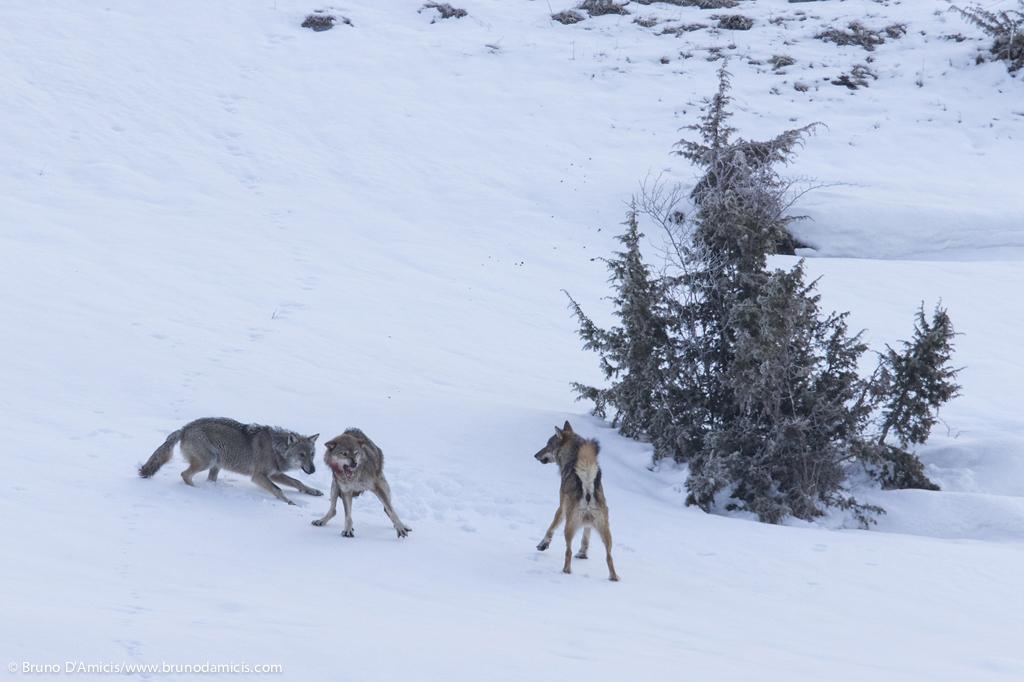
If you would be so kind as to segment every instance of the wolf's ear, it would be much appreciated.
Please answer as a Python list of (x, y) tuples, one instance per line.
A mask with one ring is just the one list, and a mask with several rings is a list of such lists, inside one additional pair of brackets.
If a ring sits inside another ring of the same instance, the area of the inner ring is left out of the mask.
[(328, 451), (333, 450), (333, 449), (336, 445), (336, 443), (328, 441), (325, 445), (325, 446)]
[(293, 433), (289, 433), (287, 439), (287, 445), (290, 446), (294, 444), (298, 439), (297, 435)]
[(562, 429), (555, 425), (554, 430), (557, 437), (561, 438), (564, 436), (563, 429)]
[(315, 443), (318, 438), (320, 434), (318, 433), (311, 436), (309, 436), (307, 440), (311, 443)]
[(572, 434), (573, 430), (567, 419), (564, 424), (562, 429), (565, 433)]

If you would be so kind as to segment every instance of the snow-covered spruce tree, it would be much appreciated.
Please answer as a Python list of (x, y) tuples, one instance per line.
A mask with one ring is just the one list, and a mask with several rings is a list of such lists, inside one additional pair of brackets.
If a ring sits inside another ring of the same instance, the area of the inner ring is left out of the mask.
[(696, 213), (682, 218), (673, 201), (666, 203), (646, 194), (640, 198), (645, 214), (664, 229), (670, 238), (672, 261), (679, 273), (667, 282), (674, 296), (664, 307), (672, 313), (667, 324), (671, 340), (662, 365), (671, 372), (662, 382), (663, 403), (657, 418), (658, 426), (648, 433), (657, 456), (686, 461), (702, 449), (709, 430), (730, 420), (735, 413), (735, 399), (721, 378), (733, 359), (734, 341), (727, 324), (729, 310), (740, 300), (755, 295), (765, 280), (768, 254), (791, 251), (797, 245), (788, 228), (793, 218), (786, 215), (790, 186), (777, 172), (777, 165), (788, 162), (814, 125), (787, 131), (765, 142), (734, 138), (735, 130), (729, 126), (730, 75), (723, 65), (719, 72), (719, 88), (709, 102), (698, 124), (691, 126), (699, 139), (680, 141), (677, 152), (705, 171), (691, 193)]
[[(890, 476), (902, 472), (890, 485), (905, 485), (917, 459), (911, 454), (885, 443), (890, 432), (906, 442), (922, 442), (934, 422), (936, 407), (956, 393), (948, 363), (952, 330), (944, 310), (929, 322), (920, 313), (914, 340), (885, 355), (873, 378), (864, 381), (856, 371), (866, 345), (847, 329), (846, 314), (823, 314), (814, 282), (807, 282), (802, 262), (790, 270), (769, 270), (768, 259), (789, 232), (790, 185), (778, 174), (777, 166), (790, 160), (811, 127), (787, 131), (766, 143), (734, 139), (728, 126), (729, 74), (722, 69), (719, 88), (696, 127), (700, 139), (680, 142), (681, 153), (705, 171), (692, 195), (694, 210), (685, 216), (676, 207), (676, 193), (642, 192), (639, 211), (660, 226), (668, 237), (668, 275), (655, 278), (640, 256), (636, 208), (631, 212), (623, 242), (628, 247), (610, 262), (619, 326), (607, 331), (597, 328), (572, 300), (586, 347), (598, 351), (610, 388), (577, 387), (581, 397), (594, 400), (597, 415), (613, 407), (622, 433), (647, 437), (655, 446), (655, 458), (670, 457), (690, 464), (687, 501), (710, 511), (727, 496), (726, 507), (751, 511), (764, 521), (777, 522), (790, 515), (810, 520), (832, 507), (849, 510), (866, 526), (881, 508), (856, 502), (845, 490), (847, 475), (858, 464)], [(882, 419), (871, 419), (881, 409)]]
[(794, 245), (788, 228), (795, 218), (787, 214), (792, 188), (777, 168), (790, 161), (813, 125), (786, 131), (767, 142), (735, 139), (729, 125), (729, 75), (723, 66), (719, 74), (719, 88), (696, 127), (700, 140), (679, 142), (680, 153), (705, 171), (691, 194), (695, 206), (684, 283), (688, 296), (683, 315), (693, 319), (701, 334), (684, 345), (703, 353), (698, 370), (708, 378), (702, 395), (708, 418), (701, 442), (690, 443), (688, 501), (710, 510), (720, 492), (728, 489), (732, 507), (753, 511), (762, 521), (777, 522), (789, 515), (807, 519), (821, 515), (828, 506), (851, 508), (862, 518), (876, 509), (863, 506), (844, 494), (845, 468), (851, 461), (873, 454), (873, 444), (863, 436), (871, 408), (859, 400), (866, 387), (854, 370), (866, 346), (848, 332), (844, 315), (822, 315), (813, 283), (806, 283), (802, 264), (789, 271), (768, 271), (767, 256)]
[[(600, 351), (606, 375), (616, 380), (608, 390), (581, 386), (581, 396), (594, 399), (596, 408), (640, 406), (647, 437), (655, 444), (655, 457), (671, 456), (689, 463), (688, 502), (710, 509), (721, 491), (728, 491), (734, 507), (750, 510), (766, 521), (777, 522), (788, 515), (812, 519), (830, 505), (847, 507), (862, 515), (872, 510), (843, 495), (844, 465), (875, 445), (861, 437), (871, 409), (858, 400), (866, 389), (854, 370), (864, 344), (848, 334), (844, 315), (821, 315), (813, 284), (805, 283), (802, 265), (790, 271), (768, 271), (767, 257), (791, 241), (788, 228), (793, 218), (786, 213), (791, 187), (778, 173), (778, 165), (788, 162), (813, 126), (787, 131), (765, 143), (735, 138), (729, 125), (729, 73), (722, 68), (719, 88), (697, 126), (698, 141), (682, 140), (679, 152), (705, 171), (691, 195), (695, 211), (683, 221), (668, 219), (678, 213), (664, 208), (652, 216), (668, 232), (678, 273), (660, 280), (657, 286), (634, 287), (642, 299), (658, 301), (641, 309), (657, 312), (638, 316), (645, 329), (656, 328), (656, 336), (631, 339), (626, 325), (610, 331), (599, 330), (575, 307), (587, 347)], [(646, 349), (652, 337), (656, 359), (624, 361), (625, 349)], [(622, 312), (625, 289), (622, 266), (613, 270), (617, 306)], [(631, 384), (644, 389), (636, 394), (655, 400), (628, 402), (621, 387)], [(650, 282), (649, 268), (634, 268), (637, 282)], [(639, 262), (639, 247), (626, 250)], [(620, 253), (615, 262), (632, 262)]]
[(653, 276), (641, 253), (641, 239), (635, 207), (630, 209), (625, 223), (626, 231), (617, 238), (625, 248), (606, 261), (610, 274), (609, 280), (614, 291), (611, 297), (620, 325), (607, 330), (598, 328), (569, 294), (570, 306), (579, 324), (579, 333), (584, 342), (584, 348), (598, 352), (603, 373), (611, 382), (609, 387), (601, 389), (576, 383), (574, 387), (580, 398), (593, 400), (595, 415), (606, 417), (610, 407), (613, 411), (612, 422), (623, 435), (635, 438), (646, 437), (658, 408), (664, 374), (663, 362), (668, 344), (666, 284), (662, 278)]
[(792, 254), (799, 244), (788, 229), (795, 217), (784, 215), (789, 203), (791, 183), (780, 175), (777, 167), (791, 161), (804, 140), (819, 124), (788, 130), (766, 142), (732, 138), (736, 130), (729, 126), (731, 75), (724, 64), (718, 71), (719, 89), (709, 101), (699, 123), (688, 128), (698, 132), (699, 141), (680, 140), (676, 152), (704, 171), (690, 195), (706, 219), (698, 220), (696, 239), (714, 252), (723, 254), (727, 262), (746, 272), (763, 270), (766, 255), (771, 253)]
[(871, 412), (869, 406), (857, 404), (864, 387), (856, 371), (858, 359), (867, 349), (857, 336), (849, 336), (844, 314), (822, 315), (814, 283), (806, 283), (802, 263), (788, 271), (778, 270), (769, 274), (756, 296), (738, 300), (729, 313), (728, 328), (735, 341), (733, 359), (721, 379), (734, 400), (731, 416), (709, 430), (703, 450), (693, 459), (689, 501), (708, 509), (721, 488), (731, 487), (732, 506), (755, 512), (762, 521), (775, 523), (790, 515), (806, 519), (818, 516), (826, 506), (858, 506), (841, 491), (846, 477), (845, 464), (862, 456), (872, 445), (861, 437)]
[[(925, 476), (921, 461), (906, 448), (911, 445), (925, 443), (937, 419), (940, 407), (958, 394), (960, 387), (955, 380), (960, 370), (952, 366), (953, 340), (956, 335), (946, 309), (937, 305), (930, 320), (926, 317), (922, 303), (916, 314), (912, 340), (902, 342), (900, 350), (887, 346), (886, 352), (881, 354), (874, 390), (881, 403), (882, 418), (878, 445), (881, 449), (882, 465), (879, 477), (884, 488), (920, 488), (938, 490), (937, 486)], [(890, 433), (896, 435), (899, 448), (886, 444), (886, 440)]]
[[(729, 421), (735, 414), (735, 398), (721, 378), (733, 360), (735, 339), (728, 325), (729, 311), (740, 301), (754, 297), (767, 280), (767, 255), (779, 252), (791, 252), (796, 245), (788, 229), (794, 218), (785, 213), (791, 200), (790, 183), (781, 177), (777, 167), (790, 161), (815, 124), (787, 131), (765, 142), (734, 138), (735, 130), (727, 124), (731, 116), (730, 75), (724, 65), (719, 71), (719, 85), (698, 123), (689, 128), (696, 131), (698, 140), (681, 140), (676, 151), (704, 171), (691, 193), (695, 211), (688, 222), (673, 224), (661, 221), (666, 230), (684, 233), (672, 238), (679, 267), (683, 272), (680, 290), (681, 297), (680, 352), (688, 368), (700, 377), (699, 396), (685, 390), (690, 404), (673, 406), (678, 414), (704, 414), (703, 432)], [(692, 429), (681, 452), (696, 453), (702, 448), (703, 434)], [(702, 405), (692, 404), (699, 397)]]

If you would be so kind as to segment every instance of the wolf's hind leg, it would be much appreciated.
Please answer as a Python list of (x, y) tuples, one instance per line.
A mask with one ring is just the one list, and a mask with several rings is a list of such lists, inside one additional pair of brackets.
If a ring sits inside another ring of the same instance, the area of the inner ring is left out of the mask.
[(390, 498), (390, 488), (386, 480), (381, 478), (373, 488), (374, 494), (379, 498), (383, 505), (386, 514), (392, 522), (399, 538), (406, 537), (412, 529), (408, 527), (402, 522), (393, 508)]
[(574, 557), (578, 559), (587, 559), (592, 527), (588, 525), (584, 529), (582, 537), (581, 546), (579, 551)]
[[(194, 475), (208, 469), (218, 469), (216, 451), (201, 436), (189, 435), (180, 442), (181, 451), (190, 466), (180, 474), (187, 485), (194, 485), (193, 480)], [(212, 471), (208, 476), (212, 480), (216, 480), (216, 472)]]
[(576, 522), (572, 517), (571, 513), (566, 520), (565, 530), (564, 532), (566, 545), (563, 572), (567, 574), (571, 574), (572, 546), (573, 540), (577, 530), (577, 526)]
[(599, 516), (596, 522), (598, 530), (606, 550), (606, 559), (609, 572), (609, 580), (618, 582), (619, 578), (615, 569), (611, 553), (612, 543), (612, 539), (609, 522), (607, 516)]
[(190, 460), (190, 465), (186, 470), (182, 471), (181, 476), (185, 483), (190, 486), (194, 486), (193, 479), (194, 475), (206, 469), (208, 465), (204, 463), (201, 463), (195, 460)]
[(538, 551), (544, 551), (549, 547), (553, 537), (553, 534), (563, 519), (563, 510), (561, 504), (556, 510), (553, 520), (541, 542), (537, 546)]
[(215, 482), (217, 481), (220, 468), (216, 466), (214, 466), (209, 469), (207, 480), (210, 482)]
[(280, 500), (290, 505), (296, 504), (283, 494), (282, 490), (269, 479), (265, 473), (259, 472), (252, 475), (251, 481), (273, 495)]

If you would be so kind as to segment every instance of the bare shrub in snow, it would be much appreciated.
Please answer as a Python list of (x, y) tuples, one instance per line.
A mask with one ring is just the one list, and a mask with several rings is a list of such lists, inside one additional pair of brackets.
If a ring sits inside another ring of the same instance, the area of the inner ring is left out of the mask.
[(552, 19), (566, 25), (569, 25), (581, 22), (585, 20), (585, 16), (575, 10), (564, 10), (551, 15)]
[(862, 87), (868, 87), (870, 82), (868, 79), (877, 80), (878, 76), (865, 64), (856, 64), (851, 69), (849, 73), (844, 73), (831, 81), (833, 85), (844, 86), (851, 90), (856, 90)]
[(707, 28), (707, 25), (698, 23), (693, 23), (670, 27), (666, 27), (661, 31), (660, 35), (674, 35), (677, 37), (686, 33)]
[(696, 7), (700, 9), (722, 9), (735, 7), (739, 4), (738, 0), (633, 0), (642, 5), (649, 5), (657, 3), (662, 4), (666, 4), (683, 7)]
[(840, 46), (857, 45), (868, 51), (873, 51), (876, 47), (885, 43), (887, 38), (898, 39), (906, 33), (906, 26), (902, 24), (894, 24), (879, 30), (869, 29), (858, 21), (853, 21), (848, 24), (847, 30), (831, 28), (819, 33), (815, 37), (826, 42), (830, 42)]
[(728, 30), (747, 30), (751, 29), (754, 23), (753, 19), (740, 15), (726, 15), (728, 16), (712, 17), (718, 19), (718, 28)]
[(892, 24), (883, 29), (888, 38), (896, 40), (903, 37), (907, 33), (907, 28), (905, 24)]
[(340, 23), (351, 26), (352, 24), (348, 18), (344, 17), (339, 18), (329, 14), (323, 13), (315, 13), (307, 16), (300, 27), (308, 28), (317, 32), (329, 30), (334, 27), (335, 23)]
[(421, 12), (427, 9), (433, 9), (437, 11), (440, 19), (462, 18), (468, 15), (467, 11), (463, 9), (454, 7), (450, 4), (446, 3), (432, 2), (427, 2), (419, 11)]
[(576, 8), (586, 11), (592, 17), (612, 14), (619, 15), (628, 15), (629, 13), (624, 4), (620, 4), (612, 0), (583, 0)]
[(965, 9), (955, 6), (951, 9), (956, 11), (968, 21), (981, 29), (993, 39), (990, 51), (994, 58), (1006, 62), (1010, 72), (1014, 73), (1024, 67), (1024, 0), (1019, 0), (1021, 10), (1009, 10), (993, 11), (974, 5)]
[(786, 55), (774, 55), (768, 60), (774, 69), (778, 70), (795, 64), (795, 60), (793, 57)]

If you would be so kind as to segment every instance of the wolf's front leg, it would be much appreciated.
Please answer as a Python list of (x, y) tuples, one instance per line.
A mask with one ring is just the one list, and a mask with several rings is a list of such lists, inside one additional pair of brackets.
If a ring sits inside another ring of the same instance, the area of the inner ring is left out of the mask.
[(341, 536), (348, 537), (354, 537), (354, 531), (352, 521), (352, 505), (353, 495), (350, 491), (341, 492), (341, 496), (345, 513), (345, 526)]
[(537, 546), (538, 551), (544, 551), (549, 547), (553, 537), (554, 532), (562, 521), (563, 517), (563, 510), (561, 504), (556, 511), (553, 520), (548, 529), (542, 541)]
[(277, 473), (271, 476), (272, 480), (279, 484), (293, 487), (305, 494), (316, 496), (322, 496), (322, 492), (309, 486), (298, 480), (283, 473)]
[(270, 480), (265, 473), (258, 472), (253, 475), (251, 479), (255, 484), (269, 492), (280, 500), (290, 505), (296, 504), (283, 494), (282, 490)]
[(330, 494), (330, 506), (328, 511), (322, 518), (312, 521), (312, 525), (317, 526), (323, 526), (336, 515), (336, 507), (340, 492), (336, 480), (332, 479), (332, 484)]

